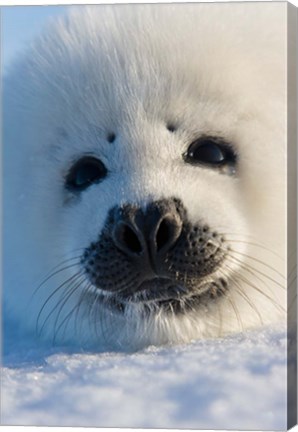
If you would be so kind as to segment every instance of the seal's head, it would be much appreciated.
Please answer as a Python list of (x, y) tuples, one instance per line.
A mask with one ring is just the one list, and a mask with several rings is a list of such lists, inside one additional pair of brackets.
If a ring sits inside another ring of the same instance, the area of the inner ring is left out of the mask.
[(5, 222), (6, 226), (5, 298), (8, 308), (24, 329), (35, 330), (47, 339), (95, 347), (137, 347), (220, 335), (268, 322), (281, 316), (284, 290), (276, 272), (282, 270), (284, 210), (285, 120), (280, 114), (285, 107), (283, 47), (285, 6), (281, 4), (190, 5), (103, 6), (82, 8), (47, 29), (12, 70), (4, 85)]

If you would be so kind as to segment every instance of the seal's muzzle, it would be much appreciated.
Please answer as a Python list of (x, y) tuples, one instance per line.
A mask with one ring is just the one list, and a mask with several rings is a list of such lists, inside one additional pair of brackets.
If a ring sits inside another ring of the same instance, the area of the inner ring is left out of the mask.
[[(104, 293), (122, 303), (128, 302), (169, 301), (200, 295), (210, 288), (210, 277), (221, 265), (226, 255), (227, 251), (224, 238), (211, 230), (207, 225), (192, 225), (188, 219), (187, 213), (181, 201), (175, 198), (152, 202), (144, 209), (132, 204), (126, 204), (120, 207), (115, 207), (110, 211), (105, 225), (97, 241), (91, 244), (85, 251), (82, 262), (89, 279), (94, 286)], [(216, 280), (212, 282), (213, 288), (224, 288), (225, 282)]]

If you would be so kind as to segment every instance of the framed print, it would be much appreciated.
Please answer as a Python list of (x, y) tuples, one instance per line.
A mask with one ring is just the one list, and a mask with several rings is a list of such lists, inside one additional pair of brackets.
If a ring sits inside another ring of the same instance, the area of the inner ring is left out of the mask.
[(10, 425), (253, 430), (284, 430), (296, 424), (297, 316), (296, 310), (297, 164), (297, 8), (286, 2), (230, 2), (222, 3), (188, 3), (2, 7), (2, 121), (2, 266), (3, 356), (1, 424)]

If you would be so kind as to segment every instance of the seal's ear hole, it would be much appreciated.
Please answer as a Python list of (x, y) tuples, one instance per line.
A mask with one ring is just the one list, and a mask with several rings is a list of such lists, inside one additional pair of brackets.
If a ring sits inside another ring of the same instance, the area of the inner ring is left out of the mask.
[(109, 143), (113, 143), (115, 141), (116, 137), (115, 133), (112, 132), (107, 135), (107, 140)]
[(108, 172), (107, 169), (101, 160), (94, 157), (89, 156), (85, 156), (80, 159), (72, 166), (67, 175), (65, 181), (65, 185), (67, 189), (73, 191), (78, 192), (83, 190), (93, 184), (102, 181), (106, 177)]
[(167, 123), (167, 129), (168, 131), (173, 133), (174, 132), (178, 129), (177, 128), (173, 123)]

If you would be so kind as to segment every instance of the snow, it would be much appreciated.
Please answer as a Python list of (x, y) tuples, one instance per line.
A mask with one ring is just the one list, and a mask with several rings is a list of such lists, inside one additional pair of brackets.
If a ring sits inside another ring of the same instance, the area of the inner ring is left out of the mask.
[(73, 352), (69, 349), (16, 347), (5, 355), (2, 373), (2, 410), (1, 423), (8, 425), (132, 427), (137, 428), (249, 429), (274, 430), (286, 430), (286, 332), (280, 328), (270, 328), (236, 335), (223, 339), (194, 341), (188, 345), (158, 348), (150, 347), (143, 351), (131, 354), (119, 353), (95, 353)]

